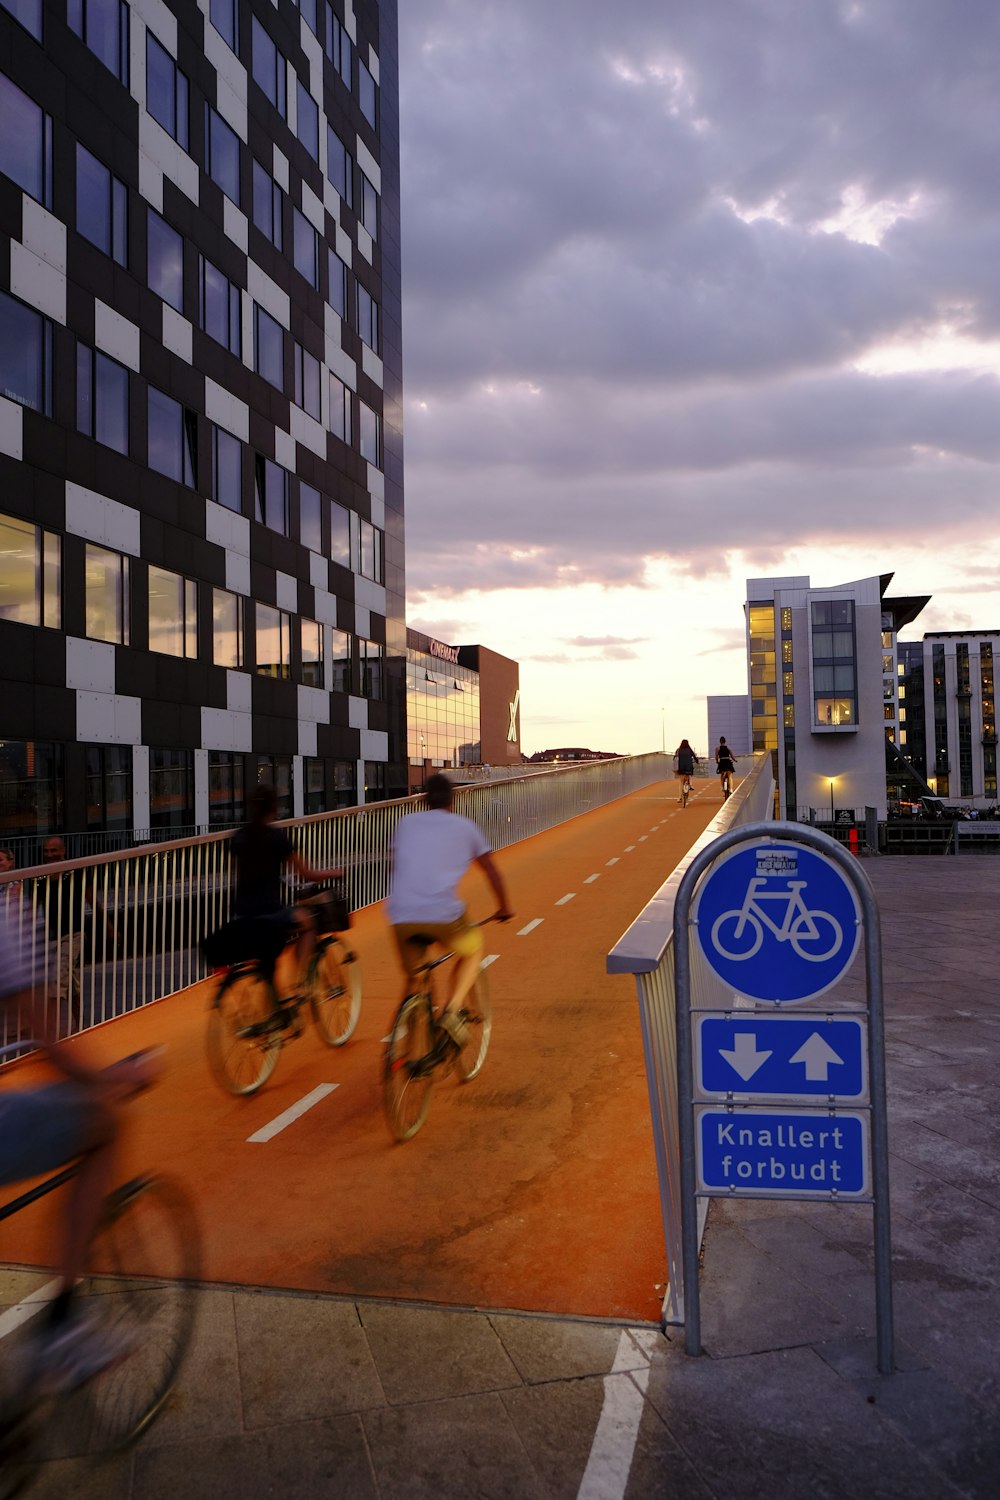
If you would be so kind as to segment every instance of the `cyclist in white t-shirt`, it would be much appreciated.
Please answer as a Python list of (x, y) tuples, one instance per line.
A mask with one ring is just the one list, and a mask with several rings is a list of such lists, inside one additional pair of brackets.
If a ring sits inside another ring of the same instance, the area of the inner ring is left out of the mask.
[(426, 809), (402, 819), (395, 830), (392, 847), (392, 877), (386, 909), (404, 970), (411, 981), (425, 958), (426, 942), (413, 940), (427, 938), (456, 952), (457, 961), (452, 970), (453, 987), (441, 1022), (447, 1026), (476, 978), (483, 941), (480, 927), (470, 926), (458, 886), (472, 863), (479, 865), (491, 887), (498, 903), (496, 918), (504, 922), (512, 917), (502, 877), (493, 859), (485, 836), (472, 820), (452, 811), (453, 788), (447, 777), (435, 773), (425, 783)]

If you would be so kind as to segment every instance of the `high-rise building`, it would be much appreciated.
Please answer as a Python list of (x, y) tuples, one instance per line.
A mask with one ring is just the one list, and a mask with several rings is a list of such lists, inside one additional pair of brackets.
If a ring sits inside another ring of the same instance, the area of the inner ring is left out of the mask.
[(906, 754), (934, 793), (950, 803), (970, 807), (997, 804), (997, 776), (996, 665), (1000, 658), (1000, 631), (960, 631), (929, 632), (919, 642), (903, 643), (899, 649), (906, 668), (902, 680), (906, 693)]
[(275, 782), (288, 815), (406, 791), (398, 107), (396, 0), (69, 0), (66, 6), (2, 0), (0, 25), (0, 839), (50, 830), (185, 828), (238, 821), (247, 787), (263, 777)]

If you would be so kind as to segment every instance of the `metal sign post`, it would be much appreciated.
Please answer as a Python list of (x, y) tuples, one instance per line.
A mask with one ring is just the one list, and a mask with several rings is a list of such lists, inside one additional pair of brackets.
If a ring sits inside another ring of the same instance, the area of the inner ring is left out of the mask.
[[(828, 835), (803, 825), (770, 822), (744, 825), (723, 835), (696, 856), (680, 881), (674, 905), (674, 946), (686, 1349), (701, 1354), (697, 1199), (714, 1196), (873, 1203), (878, 1369), (889, 1374), (894, 1366), (880, 929), (874, 893), (858, 862)], [(692, 1010), (691, 927), (703, 961), (744, 1002), (770, 1009)], [(867, 1005), (823, 1010), (799, 1009), (836, 986), (852, 964), (864, 935)]]

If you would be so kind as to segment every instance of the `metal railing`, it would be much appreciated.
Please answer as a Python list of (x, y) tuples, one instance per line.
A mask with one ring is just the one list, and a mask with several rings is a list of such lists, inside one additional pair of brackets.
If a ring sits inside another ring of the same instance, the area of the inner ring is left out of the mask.
[[(230, 833), (222, 832), (0, 874), (0, 903), (37, 995), (43, 996), (50, 1027), (63, 1036), (103, 1023), (197, 982), (209, 972), (201, 950), (202, 939), (229, 919), (231, 908)], [(493, 850), (501, 849), (671, 775), (669, 763), (660, 753), (612, 761), (579, 764), (522, 779), (457, 788), (454, 807), (481, 827)], [(352, 910), (380, 901), (388, 892), (392, 835), (399, 820), (422, 804), (418, 797), (317, 814), (282, 824), (306, 862), (316, 868), (343, 867)], [(0, 1042), (16, 1040), (18, 1021), (5, 1017)]]
[[(774, 788), (770, 753), (755, 758), (754, 766), (671, 875), (615, 945), (607, 959), (608, 973), (635, 975), (658, 1176), (667, 1265), (667, 1287), (662, 1310), (663, 1324), (682, 1321), (683, 1263), (676, 1016), (673, 955), (674, 900), (683, 875), (696, 856), (721, 834), (741, 825), (773, 818)], [(696, 952), (692, 952), (692, 996), (698, 1008), (713, 1004), (733, 1006), (731, 991), (709, 971)], [(708, 1201), (699, 1203), (699, 1237), (703, 1230)]]

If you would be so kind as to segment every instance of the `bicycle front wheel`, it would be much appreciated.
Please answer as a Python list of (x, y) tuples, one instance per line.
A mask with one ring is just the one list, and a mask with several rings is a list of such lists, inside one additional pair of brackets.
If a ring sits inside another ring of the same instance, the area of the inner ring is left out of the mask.
[(411, 1140), (423, 1124), (429, 1109), (434, 1064), (431, 1058), (434, 1041), (431, 1020), (431, 1001), (428, 995), (414, 994), (405, 998), (396, 1014), (386, 1045), (383, 1080), (384, 1105), (390, 1130), (397, 1141)]
[(271, 1023), (275, 1009), (274, 991), (258, 968), (232, 969), (223, 980), (208, 1020), (207, 1048), (210, 1065), (218, 1081), (231, 1093), (241, 1096), (253, 1094), (267, 1081), (275, 1067), (281, 1044), (280, 1034)]
[(353, 1034), (359, 1018), (361, 1005), (361, 982), (360, 967), (355, 956), (346, 949), (337, 938), (330, 936), (319, 940), (312, 968), (310, 1005), (315, 1024), (325, 1042), (334, 1047), (343, 1046)]
[(455, 1062), (461, 1081), (466, 1082), (476, 1077), (484, 1062), (489, 1044), (492, 1026), (492, 1012), (485, 972), (481, 970), (458, 1012), (468, 1029), (468, 1036)]
[(63, 1416), (71, 1422), (70, 1407), (89, 1435), (90, 1453), (117, 1451), (137, 1439), (163, 1408), (176, 1381), (191, 1336), (197, 1304), (196, 1283), (200, 1274), (200, 1231), (191, 1203), (182, 1187), (168, 1178), (152, 1176), (132, 1180), (110, 1196), (91, 1254), (92, 1273), (81, 1294), (101, 1326), (122, 1344), (124, 1357), (70, 1396)]

